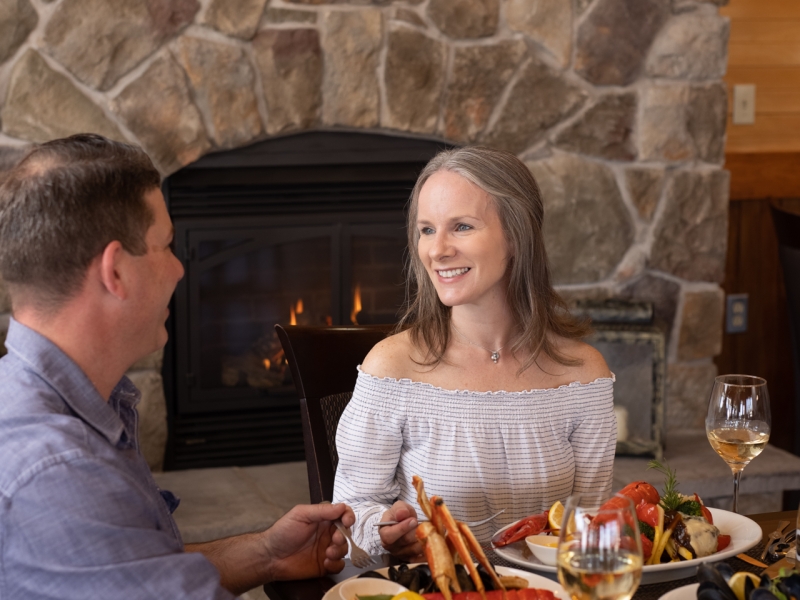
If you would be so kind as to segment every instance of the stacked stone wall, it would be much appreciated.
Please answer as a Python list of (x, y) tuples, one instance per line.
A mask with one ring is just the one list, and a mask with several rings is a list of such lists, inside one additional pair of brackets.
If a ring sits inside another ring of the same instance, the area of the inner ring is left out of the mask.
[[(720, 352), (729, 176), (722, 168), (727, 94), (721, 79), (726, 67), (729, 23), (718, 14), (719, 0), (0, 0), (0, 170), (28, 145), (86, 130), (143, 145), (165, 176), (211, 152), (242, 146), (275, 135), (316, 128), (345, 128), (430, 137), (457, 143), (487, 143), (513, 152), (526, 162), (542, 187), (546, 205), (545, 238), (558, 288), (569, 300), (619, 298), (650, 301), (669, 338), (668, 430), (702, 429), (706, 393), (715, 372), (712, 357)], [(0, 287), (0, 313), (9, 315), (8, 297)], [(136, 377), (160, 377), (154, 363)]]

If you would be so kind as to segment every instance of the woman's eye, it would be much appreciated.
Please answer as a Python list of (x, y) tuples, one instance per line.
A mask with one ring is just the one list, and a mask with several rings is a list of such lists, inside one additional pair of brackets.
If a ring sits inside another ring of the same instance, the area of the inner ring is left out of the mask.
[(466, 231), (471, 229), (473, 228), (469, 225), (465, 224), (461, 223), (463, 224), (458, 224), (456, 227), (456, 231)]
[(420, 229), (420, 233), (423, 235), (430, 235), (432, 232), (433, 234), (433, 229), (429, 227), (424, 227)]

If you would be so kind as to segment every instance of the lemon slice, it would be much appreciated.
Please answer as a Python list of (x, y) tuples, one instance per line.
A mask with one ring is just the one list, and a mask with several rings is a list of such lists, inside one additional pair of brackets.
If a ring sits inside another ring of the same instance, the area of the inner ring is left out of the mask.
[(419, 594), (409, 590), (406, 590), (394, 596), (391, 600), (425, 600), (425, 598)]
[(750, 572), (736, 572), (727, 583), (737, 598), (737, 600), (745, 600), (745, 580), (750, 579), (755, 587), (758, 587), (760, 583), (760, 578)]
[(556, 501), (550, 508), (548, 512), (548, 524), (551, 529), (558, 531), (561, 526), (561, 522), (563, 518), (564, 510), (564, 506), (560, 501)]

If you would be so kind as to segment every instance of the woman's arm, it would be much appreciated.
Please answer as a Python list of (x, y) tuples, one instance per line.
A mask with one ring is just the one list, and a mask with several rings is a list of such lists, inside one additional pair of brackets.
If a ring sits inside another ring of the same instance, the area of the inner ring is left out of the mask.
[[(396, 479), (396, 472), (403, 443), (403, 400), (392, 395), (392, 382), (360, 374), (352, 397), (339, 422), (336, 440), (339, 459), (334, 488), (334, 502), (344, 502), (353, 508), (356, 518), (352, 533), (355, 542), (370, 554), (378, 554), (388, 550), (381, 538), (382, 529), (384, 536), (402, 538), (417, 525), (413, 508), (406, 505), (410, 511), (403, 524), (390, 528), (379, 528), (374, 525), (383, 520), (388, 510), (392, 513), (387, 518), (404, 515), (395, 513), (401, 506), (393, 506), (400, 493), (400, 486)], [(395, 539), (386, 540), (391, 547)], [(401, 549), (394, 547), (391, 552), (396, 553)]]
[(594, 382), (590, 388), (581, 388), (586, 395), (581, 398), (580, 420), (570, 436), (575, 465), (575, 473), (573, 487), (573, 494), (601, 494), (607, 497), (611, 491), (613, 475), (613, 467), (617, 433), (615, 416), (613, 408), (613, 381), (609, 379)]

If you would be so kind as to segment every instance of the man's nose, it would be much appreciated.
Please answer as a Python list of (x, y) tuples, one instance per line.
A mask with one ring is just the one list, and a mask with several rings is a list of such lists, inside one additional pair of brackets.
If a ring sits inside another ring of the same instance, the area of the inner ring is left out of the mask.
[(182, 261), (175, 256), (173, 256), (174, 261), (177, 263), (177, 272), (178, 276), (176, 281), (179, 281), (184, 277), (185, 273), (185, 269), (183, 265)]

